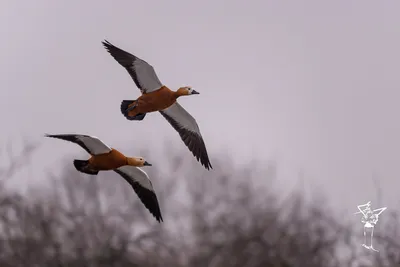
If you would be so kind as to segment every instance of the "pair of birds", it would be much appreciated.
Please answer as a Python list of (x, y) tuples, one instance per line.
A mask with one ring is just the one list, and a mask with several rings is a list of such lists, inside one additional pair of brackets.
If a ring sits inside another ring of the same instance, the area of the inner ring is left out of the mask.
[[(145, 61), (117, 47), (106, 40), (101, 43), (115, 60), (127, 70), (136, 85), (140, 90), (142, 95), (135, 100), (123, 100), (120, 107), (122, 114), (129, 120), (142, 121), (147, 113), (159, 111), (162, 115), (172, 126), (179, 134), (184, 143), (200, 163), (208, 170), (212, 168), (204, 142), (198, 126), (194, 118), (176, 101), (178, 97), (200, 94), (190, 87), (181, 87), (177, 91), (173, 91), (161, 83), (156, 74), (153, 67)], [(56, 138), (74, 143), (80, 146), (92, 156), (87, 160), (79, 160), (75, 159), (73, 163), (76, 169), (83, 173), (91, 175), (96, 175), (101, 171), (113, 170), (124, 178), (132, 187), (144, 205), (156, 219), (159, 222), (163, 221), (157, 197), (151, 182), (148, 176), (140, 167), (153, 166), (142, 157), (128, 157), (117, 150), (108, 146), (97, 137), (93, 136), (78, 134), (58, 134), (54, 135), (46, 134), (46, 137)]]

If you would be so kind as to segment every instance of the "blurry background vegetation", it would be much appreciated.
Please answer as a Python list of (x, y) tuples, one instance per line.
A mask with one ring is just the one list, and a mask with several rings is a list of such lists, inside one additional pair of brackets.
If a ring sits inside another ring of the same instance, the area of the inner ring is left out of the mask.
[[(143, 266), (240, 267), (351, 266), (400, 266), (400, 240), (398, 230), (398, 214), (390, 210), (385, 211), (385, 216), (381, 216), (374, 235), (374, 245), (380, 252), (368, 251), (362, 248), (362, 224), (354, 224), (329, 208), (324, 198), (317, 194), (306, 202), (303, 190), (293, 191), (289, 196), (281, 197), (274, 187), (274, 180), (278, 179), (275, 164), (250, 163), (247, 167), (235, 167), (226, 154), (213, 157), (214, 170), (208, 172), (193, 160), (189, 162), (170, 146), (166, 159), (169, 170), (154, 166), (145, 169), (152, 179), (161, 207), (165, 223), (159, 224), (144, 207), (129, 185), (114, 172), (104, 172), (97, 176), (88, 176), (78, 173), (73, 167), (71, 158), (65, 159), (65, 166), (61, 175), (48, 174), (46, 180), (49, 186), (36, 185), (24, 193), (6, 186), (18, 169), (29, 163), (29, 158), (34, 156), (35, 145), (26, 145), (20, 156), (8, 155), (2, 162), (8, 162), (0, 172), (0, 267), (34, 266), (47, 267), (66, 266), (70, 267), (95, 266)], [(251, 182), (255, 177), (263, 182), (264, 186), (256, 186)], [(151, 152), (141, 150), (140, 154), (151, 159)]]

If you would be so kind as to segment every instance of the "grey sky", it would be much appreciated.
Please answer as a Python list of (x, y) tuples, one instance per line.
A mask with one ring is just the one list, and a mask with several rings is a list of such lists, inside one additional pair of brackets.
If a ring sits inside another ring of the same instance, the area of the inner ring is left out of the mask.
[[(399, 107), (400, 22), (398, 1), (251, 1), (62, 1), (38, 0), (29, 2), (2, 1), (0, 11), (0, 55), (2, 60), (0, 76), (0, 117), (3, 125), (0, 140), (5, 142), (11, 137), (22, 133), (40, 141), (42, 133), (83, 133), (95, 135), (122, 151), (152, 141), (152, 149), (158, 151), (164, 139), (169, 139), (191, 157), (176, 133), (159, 114), (153, 114), (140, 123), (129, 122), (119, 113), (120, 100), (136, 98), (140, 93), (127, 73), (102, 47), (101, 42), (105, 37), (114, 44), (144, 59), (154, 66), (161, 81), (172, 89), (187, 85), (193, 86), (201, 94), (180, 100), (181, 104), (197, 119), (212, 160), (216, 153), (233, 152), (236, 162), (248, 162), (254, 157), (262, 161), (276, 158), (279, 165), (279, 185), (292, 185), (299, 170), (304, 170), (306, 181), (314, 188), (321, 188), (342, 208), (356, 210), (356, 205), (376, 198), (372, 180), (373, 174), (381, 183), (384, 204), (391, 210), (398, 203), (400, 136)], [(52, 140), (44, 140), (43, 146), (33, 161), (33, 172), (38, 174), (45, 168), (55, 168), (62, 158), (84, 155), (78, 146)]]

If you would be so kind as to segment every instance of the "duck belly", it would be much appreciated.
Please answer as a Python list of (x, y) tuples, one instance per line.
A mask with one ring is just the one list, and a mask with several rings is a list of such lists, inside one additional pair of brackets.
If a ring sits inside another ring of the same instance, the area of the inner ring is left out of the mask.
[(126, 165), (127, 161), (125, 156), (119, 152), (113, 149), (113, 150), (108, 153), (96, 155), (92, 156), (89, 160), (89, 164), (91, 168), (101, 171), (101, 170), (105, 171), (106, 170), (113, 170), (125, 165)]
[(138, 113), (148, 113), (162, 110), (167, 108), (173, 104), (175, 103), (176, 99), (174, 96), (174, 92), (165, 87), (162, 88), (154, 92), (144, 94), (137, 99), (137, 103)]

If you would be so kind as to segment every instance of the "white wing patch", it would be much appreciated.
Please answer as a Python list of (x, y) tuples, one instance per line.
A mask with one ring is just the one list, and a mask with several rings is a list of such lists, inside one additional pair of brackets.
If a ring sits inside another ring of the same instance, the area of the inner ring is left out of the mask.
[(161, 111), (165, 113), (165, 114), (169, 116), (174, 120), (182, 127), (192, 132), (197, 133), (200, 137), (201, 135), (200, 130), (195, 119), (178, 103), (177, 102), (170, 107)]
[(109, 153), (112, 149), (105, 144), (98, 138), (94, 136), (79, 135), (75, 136), (82, 142), (83, 142), (86, 147), (90, 150), (91, 154), (96, 155), (100, 154)]
[(132, 183), (136, 182), (140, 184), (143, 187), (150, 191), (154, 192), (154, 190), (151, 182), (146, 172), (145, 172), (141, 169), (137, 167), (131, 166), (123, 166), (117, 169), (125, 174), (125, 178), (129, 177), (131, 179)]
[(137, 80), (140, 85), (141, 90), (146, 92), (147, 93), (155, 91), (161, 88), (162, 84), (157, 76), (155, 71), (153, 67), (151, 65), (144, 61), (138, 58), (136, 58), (133, 62), (131, 69), (136, 73)]

